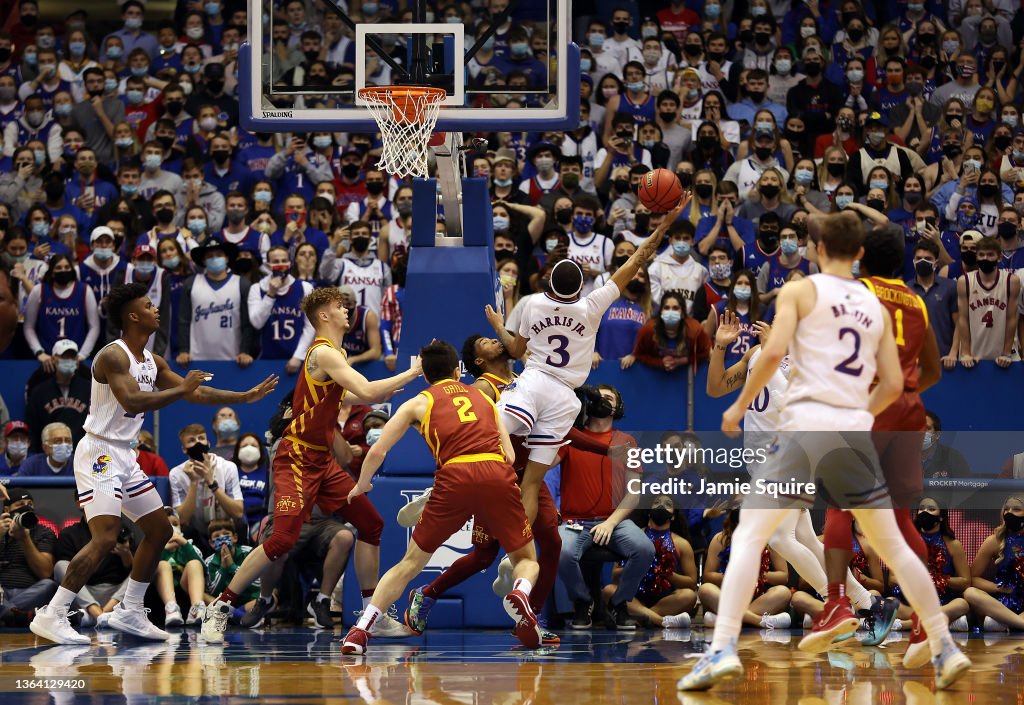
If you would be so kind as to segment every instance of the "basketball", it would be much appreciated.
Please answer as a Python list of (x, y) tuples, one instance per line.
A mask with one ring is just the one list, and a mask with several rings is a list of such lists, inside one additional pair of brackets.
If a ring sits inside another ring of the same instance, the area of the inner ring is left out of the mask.
[(641, 179), (638, 190), (639, 201), (654, 213), (664, 213), (669, 211), (677, 205), (682, 195), (682, 187), (677, 176), (673, 171), (661, 168), (647, 172)]

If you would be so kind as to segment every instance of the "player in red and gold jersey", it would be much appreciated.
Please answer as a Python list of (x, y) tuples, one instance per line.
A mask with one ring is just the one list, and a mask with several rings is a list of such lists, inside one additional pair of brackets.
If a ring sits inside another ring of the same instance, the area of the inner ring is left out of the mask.
[[(925, 409), (919, 394), (936, 383), (942, 374), (940, 356), (924, 302), (895, 275), (903, 268), (904, 249), (903, 240), (888, 229), (876, 229), (866, 237), (860, 267), (863, 282), (879, 299), (891, 316), (904, 380), (904, 389), (900, 398), (875, 417), (873, 439), (893, 503), (897, 522), (908, 545), (922, 560), (927, 561), (927, 549), (915, 525), (909, 508), (923, 493), (923, 469), (921, 463), (921, 449), (926, 428)], [(830, 586), (846, 579), (846, 568), (853, 555), (852, 532), (853, 515), (830, 506), (826, 514), (825, 547), (827, 552), (826, 569)], [(872, 608), (874, 618), (868, 634), (861, 642), (866, 645), (877, 645), (883, 641), (892, 625), (898, 603), (891, 599), (876, 600)], [(923, 630), (919, 628), (915, 615), (910, 649), (920, 650), (926, 660), (930, 656)], [(818, 640), (823, 648), (834, 642)], [(817, 634), (807, 640), (812, 644)]]
[(416, 379), (421, 374), (417, 361), (409, 371), (383, 380), (369, 381), (349, 365), (340, 344), (348, 328), (347, 314), (340, 291), (334, 288), (319, 288), (303, 298), (302, 308), (318, 336), (307, 352), (302, 374), (293, 397), (293, 418), (279, 446), (273, 462), (275, 497), (272, 535), (246, 557), (225, 591), (205, 612), (201, 634), (206, 641), (221, 641), (232, 605), (239, 603), (239, 595), (272, 563), (287, 555), (298, 539), (301, 527), (309, 518), (315, 505), (330, 515), (343, 507), (354, 484), (350, 475), (332, 459), (332, 447), (335, 442), (339, 409), (347, 393), (359, 399), (358, 403), (376, 403), (384, 401), (400, 388)]
[(371, 479), (389, 451), (410, 426), (418, 426), (437, 463), (435, 485), (413, 534), (405, 557), (382, 577), (369, 604), (358, 622), (344, 638), (343, 654), (364, 654), (374, 621), (399, 597), (411, 579), (421, 572), (433, 553), (472, 516), (476, 516), (511, 557), (515, 584), (502, 603), (515, 624), (516, 637), (528, 648), (538, 648), (542, 637), (528, 598), (539, 574), (531, 527), (522, 504), (520, 492), (510, 460), (514, 458), (512, 444), (492, 400), (480, 390), (457, 381), (460, 375), (458, 354), (450, 344), (436, 340), (419, 351), (424, 377), (433, 386), (402, 405), (386, 424), (378, 441), (371, 447), (364, 460), (358, 484), (350, 495), (350, 500), (372, 489)]

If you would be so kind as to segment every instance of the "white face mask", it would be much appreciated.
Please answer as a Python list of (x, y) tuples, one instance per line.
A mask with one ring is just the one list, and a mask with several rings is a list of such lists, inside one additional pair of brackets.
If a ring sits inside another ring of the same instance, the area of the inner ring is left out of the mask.
[(259, 448), (252, 446), (246, 446), (239, 449), (238, 454), (239, 461), (244, 464), (251, 465), (259, 462), (261, 454)]

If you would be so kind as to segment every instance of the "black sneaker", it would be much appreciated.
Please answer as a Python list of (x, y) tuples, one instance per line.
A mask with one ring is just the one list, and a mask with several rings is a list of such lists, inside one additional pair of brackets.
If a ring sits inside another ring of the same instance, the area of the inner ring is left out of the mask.
[(316, 626), (322, 629), (333, 629), (335, 625), (330, 608), (330, 599), (319, 599), (316, 596), (307, 607), (308, 614), (314, 618)]
[(275, 608), (275, 603), (273, 600), (268, 604), (261, 598), (256, 600), (255, 604), (241, 618), (239, 622), (240, 626), (250, 629), (258, 628), (263, 625), (264, 621)]
[(637, 621), (629, 614), (625, 604), (616, 606), (609, 603), (608, 608), (608, 617), (607, 624), (608, 628), (620, 631), (630, 631), (637, 629)]
[(592, 619), (593, 603), (589, 601), (576, 601), (574, 616), (571, 625), (572, 629), (577, 630), (582, 630), (592, 628)]

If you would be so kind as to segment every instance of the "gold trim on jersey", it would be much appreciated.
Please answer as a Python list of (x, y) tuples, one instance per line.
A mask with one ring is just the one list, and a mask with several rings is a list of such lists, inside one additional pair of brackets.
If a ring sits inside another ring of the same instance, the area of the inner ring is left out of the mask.
[(326, 345), (335, 350), (339, 350), (331, 341), (325, 338), (316, 338), (307, 351), (303, 365), (303, 376), (310, 385), (310, 389), (316, 399), (315, 387), (322, 387), (337, 384), (334, 380), (329, 377), (324, 381), (319, 381), (312, 378), (308, 372), (307, 365), (310, 353), (317, 347), (322, 345)]
[[(511, 379), (506, 380), (495, 374), (487, 372), (483, 372), (478, 378), (486, 382), (493, 390), (496, 400), (500, 399), (501, 394), (504, 388), (508, 386), (515, 378), (514, 374)], [(501, 384), (502, 388), (500, 390), (494, 380)]]
[(493, 453), (476, 453), (457, 456), (450, 459), (442, 465), (445, 466), (455, 463), (471, 463), (491, 461), (505, 462), (504, 455)]
[[(325, 446), (321, 446), (309, 443), (291, 435), (285, 435), (284, 438), (296, 445), (323, 452), (329, 449)], [(299, 432), (302, 432), (301, 428)]]

